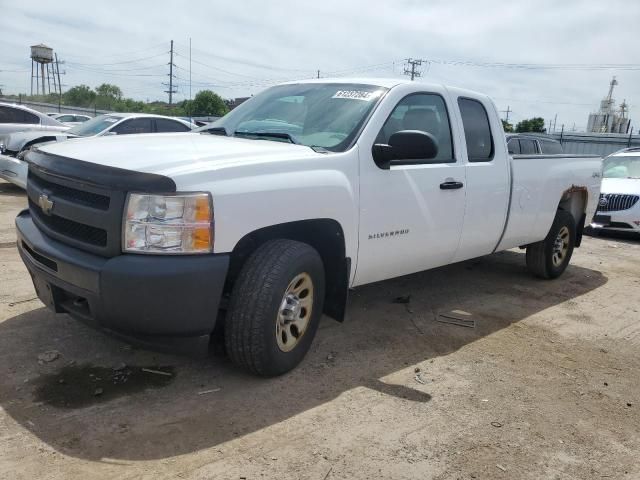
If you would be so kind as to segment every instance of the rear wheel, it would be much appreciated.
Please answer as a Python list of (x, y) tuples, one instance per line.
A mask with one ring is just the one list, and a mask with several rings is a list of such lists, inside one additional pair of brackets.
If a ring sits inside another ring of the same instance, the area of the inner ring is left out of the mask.
[(294, 368), (305, 356), (315, 335), (322, 312), (325, 286), (323, 263), (317, 251), (307, 244), (291, 240), (280, 239), (270, 241), (258, 248), (245, 263), (235, 283), (225, 321), (225, 344), (227, 352), (234, 363), (253, 373), (264, 376), (280, 375)]
[(534, 274), (539, 277), (547, 279), (558, 278), (564, 271), (568, 265), (574, 249), (576, 238), (576, 227), (574, 218), (569, 212), (562, 210), (558, 210), (555, 218), (547, 237), (543, 240), (527, 246), (526, 257), (527, 268)]

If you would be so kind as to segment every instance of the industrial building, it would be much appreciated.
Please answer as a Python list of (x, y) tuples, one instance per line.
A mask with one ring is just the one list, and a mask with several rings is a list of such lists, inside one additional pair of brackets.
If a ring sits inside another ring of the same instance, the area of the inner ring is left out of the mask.
[(628, 113), (628, 106), (625, 99), (620, 105), (618, 110), (615, 110), (615, 101), (613, 98), (613, 92), (615, 87), (618, 83), (614, 75), (611, 81), (608, 95), (600, 102), (600, 110), (596, 113), (591, 113), (588, 119), (587, 132), (596, 133), (614, 133), (625, 134), (629, 132), (631, 122), (627, 115)]

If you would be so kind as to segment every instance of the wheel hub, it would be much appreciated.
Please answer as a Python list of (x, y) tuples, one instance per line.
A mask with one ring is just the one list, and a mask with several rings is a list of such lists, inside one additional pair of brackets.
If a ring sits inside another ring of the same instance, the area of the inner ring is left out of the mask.
[(554, 241), (553, 247), (552, 258), (552, 262), (555, 267), (560, 266), (564, 261), (568, 253), (570, 236), (569, 229), (565, 226), (560, 229)]
[(276, 338), (278, 346), (282, 352), (288, 352), (294, 349), (306, 331), (312, 312), (314, 287), (311, 277), (306, 273), (302, 273), (295, 276), (289, 284), (283, 296), (278, 313), (276, 323)]

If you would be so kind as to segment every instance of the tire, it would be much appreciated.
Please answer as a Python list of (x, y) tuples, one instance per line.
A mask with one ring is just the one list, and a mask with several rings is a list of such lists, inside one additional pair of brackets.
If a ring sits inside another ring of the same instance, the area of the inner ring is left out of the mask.
[(325, 278), (323, 262), (317, 251), (307, 244), (285, 239), (267, 241), (251, 255), (242, 268), (233, 288), (225, 323), (225, 346), (230, 359), (238, 366), (254, 374), (267, 377), (284, 374), (298, 365), (309, 349), (318, 327), (323, 308), (325, 289)]
[(527, 246), (526, 255), (526, 263), (529, 270), (535, 275), (541, 278), (550, 279), (557, 278), (564, 272), (568, 265), (572, 255), (576, 240), (576, 227), (574, 218), (569, 212), (562, 210), (558, 210), (553, 223), (545, 239), (541, 241)]

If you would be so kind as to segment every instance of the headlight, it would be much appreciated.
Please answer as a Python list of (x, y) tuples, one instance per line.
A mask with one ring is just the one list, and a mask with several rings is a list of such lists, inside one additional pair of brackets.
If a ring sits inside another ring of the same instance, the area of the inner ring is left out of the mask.
[(163, 254), (192, 254), (213, 252), (213, 212), (211, 195), (207, 193), (190, 193), (170, 195), (159, 195), (130, 193), (127, 197), (123, 227), (123, 252)]
[(6, 147), (4, 143), (0, 143), (0, 154), (4, 154), (6, 150)]

